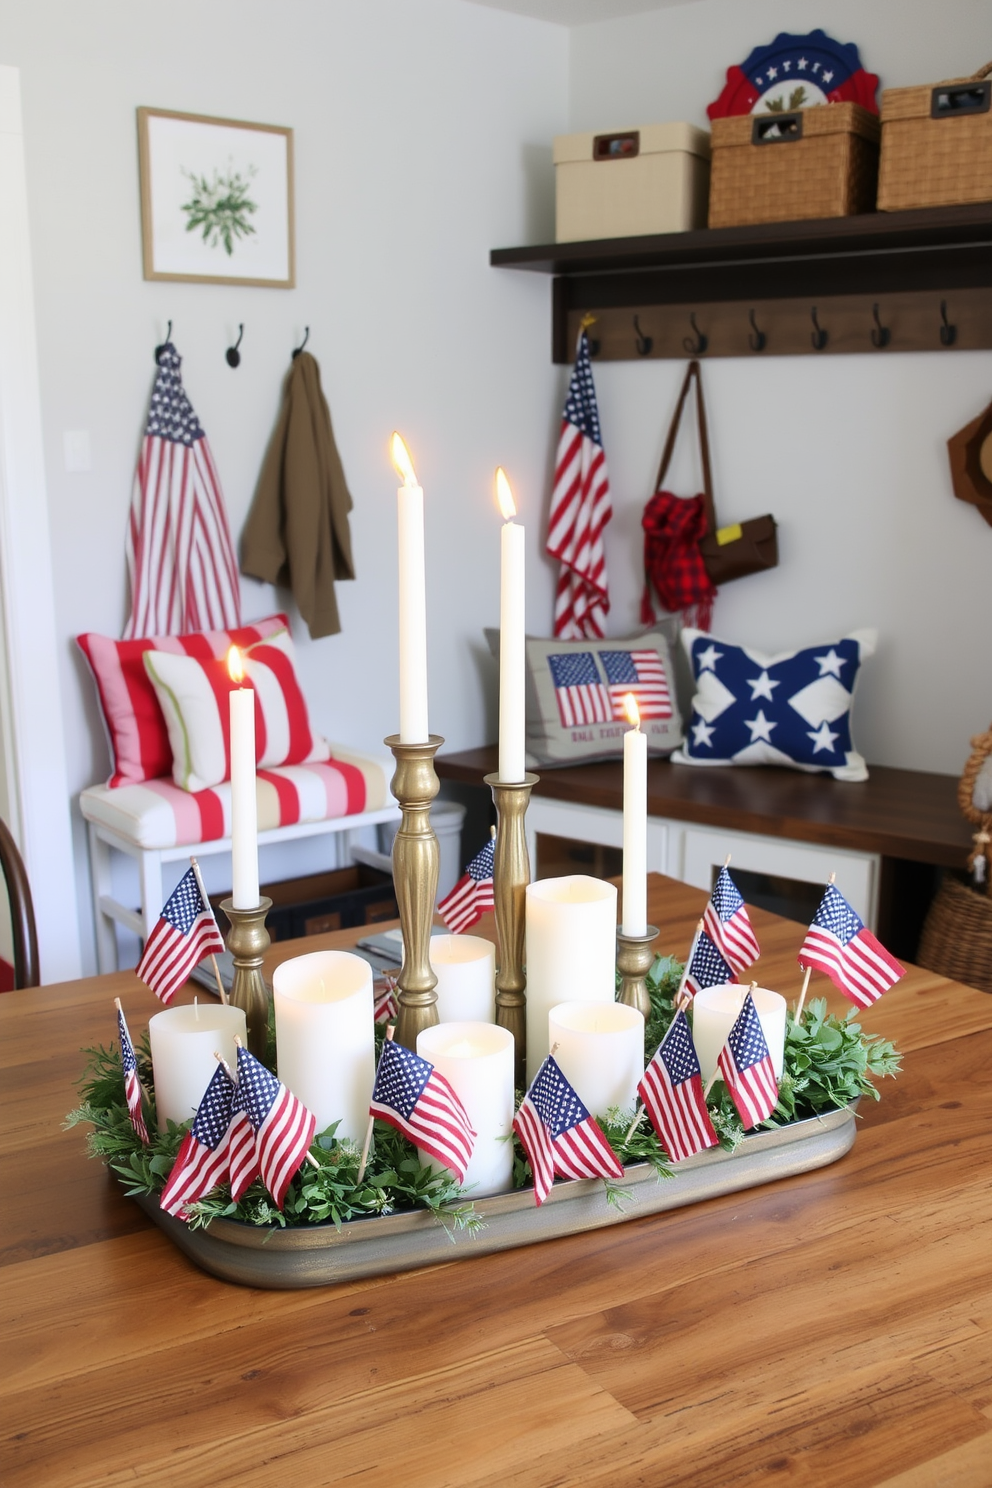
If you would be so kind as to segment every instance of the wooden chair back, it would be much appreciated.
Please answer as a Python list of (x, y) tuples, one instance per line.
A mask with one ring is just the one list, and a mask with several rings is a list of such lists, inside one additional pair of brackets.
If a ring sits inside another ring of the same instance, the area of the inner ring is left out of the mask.
[(6, 824), (0, 819), (0, 861), (9, 899), (14, 959), (15, 989), (38, 986), (40, 981), (37, 933), (33, 904), (27, 873), (17, 845)]

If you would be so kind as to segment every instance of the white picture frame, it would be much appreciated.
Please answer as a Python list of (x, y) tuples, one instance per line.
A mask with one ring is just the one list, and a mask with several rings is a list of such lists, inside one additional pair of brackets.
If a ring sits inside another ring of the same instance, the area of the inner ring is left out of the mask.
[(141, 107), (137, 109), (144, 279), (285, 288), (295, 287), (293, 132), (290, 128)]

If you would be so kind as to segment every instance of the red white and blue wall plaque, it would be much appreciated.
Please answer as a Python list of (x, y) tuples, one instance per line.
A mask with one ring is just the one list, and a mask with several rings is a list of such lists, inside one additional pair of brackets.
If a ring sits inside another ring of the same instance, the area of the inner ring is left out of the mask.
[(709, 119), (769, 111), (790, 111), (826, 103), (852, 101), (877, 114), (876, 91), (880, 78), (864, 70), (855, 43), (841, 44), (817, 29), (801, 36), (781, 32), (771, 44), (755, 48), (742, 64), (728, 68), (726, 84), (718, 99), (707, 107)]

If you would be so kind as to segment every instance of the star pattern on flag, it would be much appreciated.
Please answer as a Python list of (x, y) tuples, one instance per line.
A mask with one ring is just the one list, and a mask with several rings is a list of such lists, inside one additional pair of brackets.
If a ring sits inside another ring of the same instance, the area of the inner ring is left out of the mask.
[(685, 983), (685, 988), (691, 997), (704, 988), (717, 985), (734, 984), (739, 982), (733, 968), (720, 952), (704, 928), (699, 935), (690, 961)]
[(682, 756), (716, 762), (789, 763), (836, 771), (847, 769), (861, 758), (853, 751), (850, 720), (854, 684), (861, 664), (861, 640), (849, 635), (828, 648), (810, 647), (776, 657), (765, 657), (749, 649), (724, 643), (718, 648), (707, 634), (687, 631), (687, 646), (696, 682), (693, 710), (682, 748)]
[(164, 345), (159, 354), (158, 363), (159, 367), (150, 401), (146, 435), (165, 439), (188, 447), (204, 437), (204, 431), (184, 390), (180, 375), (181, 359), (174, 345), (170, 342)]

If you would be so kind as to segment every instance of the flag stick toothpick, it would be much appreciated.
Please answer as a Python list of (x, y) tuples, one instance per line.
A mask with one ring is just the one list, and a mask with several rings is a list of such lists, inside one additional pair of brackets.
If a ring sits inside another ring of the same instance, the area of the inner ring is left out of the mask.
[[(692, 961), (696, 951), (704, 923), (702, 917), (697, 923), (689, 953), (686, 960), (675, 1000), (675, 1008), (679, 1011), (685, 997), (685, 987)], [(689, 998), (684, 1001), (688, 1005)]]
[(795, 1022), (798, 1024), (801, 1018), (805, 999), (809, 985), (812, 970), (812, 966), (806, 966), (805, 973), (800, 996), (795, 1015)]
[[(210, 957), (220, 999), (223, 1005), (228, 1006), (228, 998), (224, 988), (215, 954), (211, 953)], [(209, 903), (201, 875), (197, 859), (191, 856), (190, 860), (204, 905)]]
[(708, 1097), (711, 1090), (716, 1081), (720, 1076), (719, 1067), (711, 1077), (704, 1088), (703, 1095), (704, 1100)]
[[(362, 1182), (366, 1169), (373, 1131), (374, 1115), (370, 1112), (366, 1133), (361, 1155), (360, 1164), (356, 1180), (357, 1185)], [(395, 1025), (389, 1025), (386, 1031), (385, 1038), (390, 1041), (394, 1038)]]
[(626, 1133), (622, 1145), (626, 1146), (636, 1129), (642, 1120), (646, 1109), (642, 1104), (640, 1104)]

